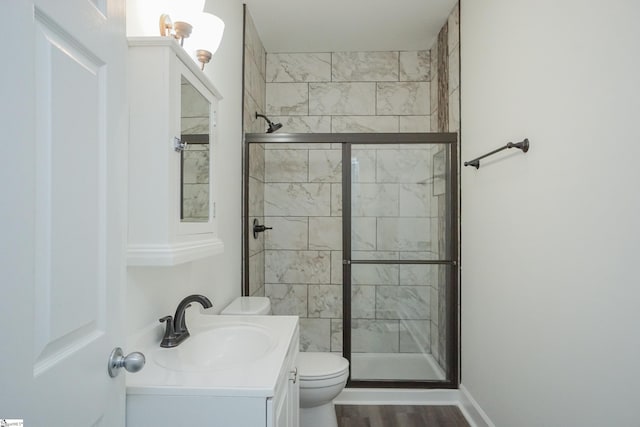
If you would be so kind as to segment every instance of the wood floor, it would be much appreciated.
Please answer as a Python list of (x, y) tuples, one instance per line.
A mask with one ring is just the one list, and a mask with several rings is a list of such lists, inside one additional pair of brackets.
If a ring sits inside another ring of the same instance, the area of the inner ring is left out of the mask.
[(470, 426), (457, 406), (416, 406), (394, 405), (335, 405), (339, 427), (464, 427)]

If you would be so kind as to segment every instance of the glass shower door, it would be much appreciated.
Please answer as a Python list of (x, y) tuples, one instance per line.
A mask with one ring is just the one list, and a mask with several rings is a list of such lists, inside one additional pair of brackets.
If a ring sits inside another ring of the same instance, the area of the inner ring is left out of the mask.
[(347, 235), (344, 249), (345, 291), (345, 347), (351, 363), (351, 384), (372, 384), (376, 382), (415, 383), (453, 381), (452, 372), (455, 355), (452, 341), (456, 336), (452, 319), (452, 307), (455, 303), (457, 284), (455, 268), (457, 234), (452, 226), (455, 222), (455, 198), (452, 193), (454, 175), (452, 143), (397, 143), (355, 144), (345, 144), (343, 158), (350, 159), (351, 166), (342, 179), (351, 185), (345, 188), (344, 213)]

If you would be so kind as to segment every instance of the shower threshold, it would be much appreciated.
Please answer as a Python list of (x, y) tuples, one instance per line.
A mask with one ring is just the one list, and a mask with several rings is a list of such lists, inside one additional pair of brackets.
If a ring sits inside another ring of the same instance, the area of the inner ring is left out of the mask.
[(352, 353), (351, 362), (351, 380), (361, 381), (374, 380), (418, 381), (423, 380), (445, 380), (446, 376), (431, 354), (407, 353)]

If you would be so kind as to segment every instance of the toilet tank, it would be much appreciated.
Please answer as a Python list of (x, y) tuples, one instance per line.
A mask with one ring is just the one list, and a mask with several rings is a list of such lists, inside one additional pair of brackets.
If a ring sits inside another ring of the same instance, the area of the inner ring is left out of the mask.
[(268, 297), (238, 297), (227, 306), (221, 313), (223, 315), (267, 315), (271, 314), (271, 305)]

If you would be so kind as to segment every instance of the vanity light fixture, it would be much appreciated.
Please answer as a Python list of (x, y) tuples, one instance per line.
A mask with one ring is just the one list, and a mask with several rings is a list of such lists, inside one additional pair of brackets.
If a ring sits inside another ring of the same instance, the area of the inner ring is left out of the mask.
[[(168, 12), (160, 15), (159, 26), (161, 36), (172, 36), (180, 41), (180, 45), (184, 47), (184, 40), (191, 36), (194, 26), (186, 20), (193, 22), (193, 17), (202, 13), (204, 5), (204, 0), (171, 0), (167, 6)], [(177, 20), (173, 23), (169, 15), (173, 15)]]
[(186, 22), (182, 21), (177, 21), (173, 24), (170, 17), (168, 14), (161, 14), (159, 23), (160, 31), (160, 36), (172, 36), (181, 41), (179, 45), (184, 46), (184, 39), (189, 37), (192, 33), (193, 27), (192, 25)]
[[(204, 12), (200, 12), (192, 15), (190, 19), (195, 25), (182, 21), (172, 22), (169, 14), (161, 14), (159, 25), (161, 36), (172, 36), (181, 41), (180, 45), (188, 51), (193, 52), (195, 58), (201, 65), (201, 69), (204, 70), (205, 65), (209, 63), (221, 42), (225, 26), (224, 22), (218, 17), (212, 14)], [(188, 39), (186, 47), (185, 45), (185, 39)]]
[(203, 49), (197, 49), (196, 52), (196, 57), (201, 64), (201, 70), (204, 70), (205, 65), (210, 62), (211, 58), (212, 58), (212, 54), (210, 51)]
[[(205, 0), (127, 0), (128, 7), (132, 9), (132, 16), (147, 17), (150, 13), (156, 16), (160, 15), (159, 22), (159, 32), (161, 37), (171, 37), (179, 40), (180, 44), (203, 70), (206, 64), (210, 62), (214, 54), (220, 45), (225, 27), (224, 21), (215, 15), (203, 11)], [(152, 27), (146, 30), (151, 31)]]

